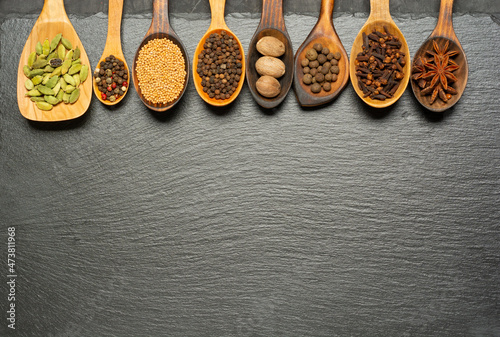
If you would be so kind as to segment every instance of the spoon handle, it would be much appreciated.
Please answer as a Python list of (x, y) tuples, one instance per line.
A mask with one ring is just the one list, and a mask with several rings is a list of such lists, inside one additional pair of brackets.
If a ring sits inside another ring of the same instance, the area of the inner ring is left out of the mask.
[(117, 48), (121, 50), (121, 33), (120, 35), (121, 27), (121, 23), (123, 8), (123, 0), (109, 0), (108, 6), (108, 27), (106, 43), (106, 48), (112, 47)]
[(209, 0), (211, 11), (211, 22), (210, 26), (208, 30), (219, 29), (223, 29), (228, 30), (228, 28), (225, 22), (224, 18), (225, 6), (225, 1), (227, 0)]
[(431, 34), (431, 37), (435, 37), (439, 36), (447, 38), (452, 40), (458, 44), (459, 43), (453, 28), (452, 15), (453, 4), (453, 0), (441, 0), (439, 15), (437, 24), (435, 28)]
[(153, 17), (151, 25), (149, 29), (149, 33), (157, 33), (162, 32), (169, 33), (169, 15), (168, 8), (169, 4), (168, 0), (153, 0)]
[(370, 9), (371, 7), (370, 13), (369, 20), (380, 20), (393, 21), (391, 17), (390, 12), (389, 0), (370, 0)]
[(69, 22), (65, 9), (64, 4), (64, 0), (45, 0), (43, 8), (38, 20), (42, 20), (45, 22), (49, 22), (55, 19), (66, 18)]
[(259, 27), (262, 28), (271, 28), (280, 30), (284, 33), (286, 33), (285, 21), (284, 20), (282, 4), (282, 0), (263, 0), (263, 5), (261, 19)]
[(321, 4), (320, 15), (319, 21), (331, 22), (332, 21), (332, 17), (334, 5), (334, 0), (322, 0)]

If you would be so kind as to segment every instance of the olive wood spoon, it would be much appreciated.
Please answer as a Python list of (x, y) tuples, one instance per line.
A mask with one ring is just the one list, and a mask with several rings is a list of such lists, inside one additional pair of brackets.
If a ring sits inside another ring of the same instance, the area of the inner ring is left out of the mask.
[[(407, 43), (403, 35), (391, 17), (389, 9), (389, 0), (370, 0), (370, 4), (371, 10), (369, 18), (361, 29), (354, 41), (350, 55), (350, 78), (354, 89), (360, 98), (367, 104), (376, 108), (385, 108), (395, 103), (402, 95), (407, 87), (410, 76), (410, 55)], [(375, 30), (382, 32), (386, 31), (383, 27), (387, 27), (388, 33), (398, 37), (403, 46), (400, 49), (405, 55), (404, 77), (400, 82), (399, 86), (392, 98), (387, 98), (385, 101), (372, 99), (368, 97), (363, 98), (363, 92), (358, 85), (358, 79), (356, 75), (355, 62), (357, 55), (362, 51), (363, 39), (362, 33), (370, 34)]]
[(436, 112), (441, 112), (450, 108), (458, 102), (464, 91), (467, 83), (468, 75), (468, 65), (465, 53), (453, 29), (452, 16), (453, 0), (441, 0), (440, 9), (437, 25), (426, 41), (422, 45), (416, 53), (412, 64), (421, 57), (426, 57), (426, 51), (435, 51), (433, 47), (434, 40), (442, 49), (448, 40), (449, 46), (448, 51), (454, 51), (459, 53), (452, 58), (460, 68), (452, 73), (459, 79), (454, 85), (457, 94), (452, 96), (446, 103), (438, 98), (431, 106), (430, 101), (430, 95), (421, 95), (419, 86), (415, 81), (411, 81), (412, 90), (420, 104), (429, 110)]
[[(299, 48), (295, 54), (294, 81), (294, 88), (297, 99), (302, 107), (313, 107), (328, 103), (337, 97), (346, 86), (349, 79), (349, 74), (348, 57), (344, 47), (333, 25), (332, 16), (334, 5), (334, 0), (322, 0), (320, 14), (318, 21), (306, 39)], [(329, 49), (331, 53), (340, 52), (341, 57), (338, 63), (339, 71), (337, 81), (331, 83), (331, 90), (327, 92), (323, 90), (316, 94), (311, 92), (311, 85), (307, 85), (303, 83), (304, 74), (301, 62), (305, 57), (306, 51), (313, 47), (313, 43), (320, 43)]]
[[(262, 11), (260, 23), (250, 42), (247, 59), (247, 80), (251, 94), (257, 103), (264, 108), (273, 108), (279, 105), (285, 98), (291, 86), (293, 79), (293, 72), (294, 58), (292, 45), (285, 24), (283, 13), (282, 0), (263, 0)], [(279, 57), (285, 64), (285, 74), (277, 80), (279, 80), (281, 89), (279, 94), (275, 97), (269, 98), (263, 96), (256, 90), (256, 82), (260, 77), (255, 68), (256, 61), (262, 56), (256, 49), (256, 44), (261, 38), (266, 36), (271, 36), (276, 38), (284, 44), (285, 48), (285, 54)]]
[[(151, 24), (135, 54), (132, 69), (132, 75), (134, 86), (142, 102), (150, 109), (158, 112), (165, 111), (171, 108), (179, 102), (186, 90), (189, 78), (190, 64), (188, 55), (182, 42), (169, 23), (168, 0), (153, 0), (153, 16)], [(170, 40), (179, 47), (184, 58), (186, 75), (183, 89), (177, 98), (173, 101), (165, 104), (161, 103), (153, 103), (147, 100), (142, 93), (138, 81), (136, 71), (136, 64), (139, 53), (143, 46), (153, 39), (161, 39), (166, 38)]]
[[(19, 61), (17, 84), (17, 96), (19, 109), (22, 115), (29, 120), (38, 121), (61, 121), (74, 119), (84, 114), (87, 110), (90, 104), (92, 95), (92, 81), (90, 78), (92, 73), (88, 57), (82, 44), (65, 11), (63, 0), (45, 0), (42, 11), (35, 24), (26, 42)], [(87, 79), (79, 87), (80, 93), (78, 100), (72, 104), (66, 104), (62, 102), (54, 106), (51, 110), (47, 111), (40, 110), (26, 95), (27, 91), (24, 85), (26, 78), (23, 71), (23, 67), (28, 64), (28, 57), (35, 49), (37, 42), (42, 42), (48, 38), (50, 42), (59, 33), (69, 40), (74, 48), (79, 47), (81, 63), (89, 66), (89, 73)]]
[[(225, 22), (224, 16), (225, 8), (225, 0), (210, 0), (211, 16), (211, 23), (208, 29), (201, 39), (195, 51), (193, 62), (193, 77), (196, 90), (200, 97), (207, 103), (211, 105), (220, 107), (225, 106), (233, 102), (238, 96), (244, 84), (245, 70), (245, 63), (244, 50), (240, 41), (232, 31), (230, 30)], [(235, 40), (238, 44), (242, 58), (241, 61), (242, 65), (240, 79), (235, 91), (228, 99), (220, 100), (214, 98), (210, 98), (208, 94), (203, 91), (203, 87), (201, 84), (202, 80), (200, 76), (197, 72), (197, 68), (200, 54), (204, 48), (205, 41), (211, 34), (215, 33), (219, 34), (224, 31)]]
[[(108, 32), (105, 47), (102, 55), (94, 71), (99, 71), (101, 62), (105, 62), (105, 58), (111, 55), (115, 56), (118, 60), (123, 61), (126, 72), (129, 76), (129, 68), (126, 62), (122, 49), (120, 32), (123, 7), (123, 0), (109, 0), (108, 7)], [(103, 100), (94, 77), (93, 77), (93, 87), (95, 95), (100, 102), (106, 105), (114, 105), (119, 103), (124, 98), (128, 91), (129, 85), (122, 96), (119, 96), (115, 101)], [(130, 83), (129, 78), (125, 82)]]

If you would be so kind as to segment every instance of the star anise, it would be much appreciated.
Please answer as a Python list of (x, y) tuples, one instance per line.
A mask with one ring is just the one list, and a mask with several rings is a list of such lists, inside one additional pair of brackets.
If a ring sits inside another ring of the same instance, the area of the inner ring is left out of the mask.
[(458, 80), (452, 72), (460, 68), (455, 64), (449, 64), (449, 56), (446, 55), (443, 59), (437, 58), (434, 59), (434, 64), (428, 62), (423, 65), (430, 70), (421, 77), (424, 78), (428, 78), (433, 77), (430, 83), (430, 87), (434, 87), (438, 81), (439, 81), (445, 91), (448, 87), (448, 81), (452, 82), (456, 82)]
[[(458, 51), (448, 51), (449, 43), (449, 41), (447, 41), (442, 49), (437, 44), (436, 40), (433, 40), (433, 46), (435, 53), (431, 50), (429, 50), (425, 51), (429, 54), (434, 56), (435, 63), (439, 60), (443, 60), (447, 56), (449, 59), (454, 56), (458, 54)], [(453, 60), (449, 60), (451, 64), (456, 64)]]

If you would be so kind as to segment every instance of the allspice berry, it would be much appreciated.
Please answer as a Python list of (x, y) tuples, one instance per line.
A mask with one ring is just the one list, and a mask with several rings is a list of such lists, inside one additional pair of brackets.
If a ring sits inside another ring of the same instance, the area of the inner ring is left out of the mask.
[(325, 82), (323, 85), (323, 90), (327, 91), (327, 92), (331, 90), (331, 86), (330, 82)]
[(303, 78), (303, 83), (307, 85), (311, 84), (312, 82), (312, 75), (310, 74), (305, 74)]
[(316, 60), (316, 59), (318, 55), (315, 49), (309, 49), (306, 53), (306, 57), (309, 61), (313, 61)]
[(311, 85), (311, 91), (314, 93), (318, 93), (320, 92), (322, 88), (320, 84), (319, 83), (315, 83)]
[(314, 43), (312, 48), (308, 49), (304, 57), (301, 62), (303, 73), (302, 82), (306, 85), (310, 85), (310, 89), (312, 93), (316, 94), (322, 91), (329, 92), (332, 90), (332, 83), (337, 80), (340, 70), (338, 66), (338, 61), (342, 55), (338, 52), (331, 52), (329, 48), (325, 46), (325, 47), (320, 43)]

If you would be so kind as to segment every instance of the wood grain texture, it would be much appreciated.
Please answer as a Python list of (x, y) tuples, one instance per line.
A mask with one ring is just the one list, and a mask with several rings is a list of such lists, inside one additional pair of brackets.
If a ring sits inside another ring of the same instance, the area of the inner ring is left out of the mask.
[[(283, 14), (283, 0), (262, 0), (262, 12), (260, 22), (251, 40), (248, 50), (247, 65), (247, 69), (246, 73), (248, 86), (255, 101), (262, 107), (268, 109), (274, 108), (281, 104), (286, 97), (291, 87), (293, 80), (293, 69), (294, 65), (293, 58), (294, 53), (291, 41), (287, 31)], [(285, 65), (285, 74), (278, 79), (281, 89), (279, 94), (275, 97), (270, 98), (262, 96), (257, 90), (256, 83), (260, 76), (255, 68), (255, 64), (262, 55), (257, 51), (256, 44), (264, 36), (271, 36), (281, 41), (285, 47), (285, 53), (280, 58)]]
[[(107, 37), (103, 53), (96, 66), (96, 71), (100, 66), (101, 62), (105, 62), (106, 57), (113, 55), (119, 60), (124, 62), (124, 66), (127, 74), (131, 77), (128, 65), (123, 54), (121, 42), (121, 24), (123, 8), (123, 0), (109, 0), (108, 21)], [(113, 102), (107, 100), (103, 100), (94, 77), (92, 77), (94, 94), (99, 101), (104, 104), (110, 106), (115, 105), (121, 102), (129, 91), (128, 90), (121, 96)]]
[(78, 100), (72, 104), (67, 104), (61, 103), (55, 106), (49, 111), (45, 111), (38, 108), (26, 95), (27, 91), (24, 85), (26, 78), (23, 71), (23, 67), (28, 64), (28, 57), (35, 49), (37, 42), (42, 42), (47, 39), (52, 40), (57, 34), (62, 33), (64, 37), (72, 43), (73, 48), (79, 47), (81, 51), (80, 58), (83, 64), (89, 66), (89, 72), (91, 75), (92, 71), (85, 49), (65, 12), (63, 0), (45, 0), (43, 9), (35, 24), (32, 28), (29, 36), (21, 53), (19, 59), (17, 75), (17, 104), (22, 115), (29, 120), (36, 121), (51, 122), (69, 120), (79, 117), (85, 113), (89, 107), (92, 96), (92, 83), (89, 76), (85, 82), (79, 87), (80, 93)]
[[(153, 12), (151, 24), (147, 32), (136, 51), (132, 65), (132, 77), (135, 89), (144, 105), (150, 109), (157, 112), (164, 112), (174, 107), (182, 98), (188, 85), (190, 69), (190, 60), (185, 47), (181, 40), (170, 25), (169, 20), (169, 0), (153, 0)], [(183, 56), (185, 63), (185, 69), (186, 73), (184, 83), (184, 88), (177, 98), (173, 101), (165, 104), (163, 103), (153, 103), (147, 100), (142, 93), (139, 84), (136, 72), (136, 63), (140, 51), (150, 40), (167, 38), (168, 39), (178, 46)]]
[[(477, 35), (500, 36), (500, 27), (487, 15), (454, 15), (454, 27), (466, 51), (471, 69), (467, 90), (456, 105), (440, 117), (427, 113), (408, 90), (394, 106), (381, 112), (364, 105), (349, 86), (332, 105), (304, 112), (291, 94), (278, 108), (269, 111), (258, 108), (246, 85), (232, 107), (218, 110), (202, 103), (191, 83), (180, 103), (166, 114), (157, 114), (147, 109), (133, 92), (118, 106), (109, 108), (94, 100), (83, 118), (56, 124), (30, 123), (16, 111), (16, 86), (17, 58), (35, 20), (33, 16), (3, 20), (0, 29), (0, 247), (0, 259), (5, 262), (7, 226), (17, 226), (19, 280), (19, 336), (454, 336), (497, 337), (499, 329), (500, 202), (498, 76), (484, 61), (500, 64), (500, 40), (478, 41)], [(107, 15), (102, 13), (87, 17), (71, 17), (93, 65), (100, 59), (103, 41), (94, 37), (107, 30)], [(123, 49), (129, 65), (151, 21), (151, 14), (123, 17)], [(417, 50), (436, 24), (436, 17), (416, 18), (394, 17), (412, 50)], [(170, 21), (192, 56), (210, 21), (173, 16)], [(260, 20), (257, 15), (227, 15), (227, 24), (247, 47)], [(350, 47), (367, 16), (343, 14), (335, 18), (335, 27), (345, 45)], [(292, 43), (299, 46), (317, 21), (309, 15), (285, 15)], [(6, 312), (6, 287), (0, 287), (0, 311)], [(0, 336), (14, 336), (1, 323)]]
[[(317, 23), (306, 39), (298, 49), (295, 55), (294, 74), (294, 89), (298, 102), (304, 107), (312, 107), (322, 105), (332, 101), (338, 96), (347, 85), (349, 78), (349, 58), (341, 41), (337, 34), (333, 25), (332, 17), (334, 5), (334, 0), (322, 0), (322, 5)], [(312, 93), (310, 86), (303, 83), (304, 72), (300, 62), (305, 58), (306, 53), (316, 42), (321, 44), (329, 49), (333, 53), (339, 52), (342, 56), (338, 63), (339, 69), (338, 80), (332, 83), (331, 90), (327, 92), (323, 90), (319, 93)]]

